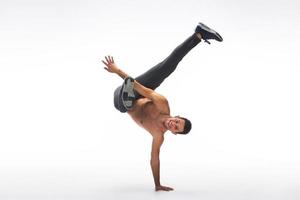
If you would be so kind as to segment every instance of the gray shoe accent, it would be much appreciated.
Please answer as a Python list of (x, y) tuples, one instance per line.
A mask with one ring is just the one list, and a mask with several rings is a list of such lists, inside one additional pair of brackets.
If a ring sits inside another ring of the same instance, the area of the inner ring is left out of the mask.
[(124, 106), (127, 107), (131, 107), (132, 105), (132, 101), (124, 101)]
[(121, 99), (122, 97), (122, 103), (126, 110), (130, 110), (132, 109), (135, 97), (134, 90), (134, 79), (130, 77), (126, 77), (128, 78), (125, 78), (122, 90)]
[(125, 81), (125, 86), (124, 84), (123, 92), (129, 93), (128, 94), (128, 96), (131, 97), (135, 97), (134, 92), (134, 80), (131, 78), (127, 78)]

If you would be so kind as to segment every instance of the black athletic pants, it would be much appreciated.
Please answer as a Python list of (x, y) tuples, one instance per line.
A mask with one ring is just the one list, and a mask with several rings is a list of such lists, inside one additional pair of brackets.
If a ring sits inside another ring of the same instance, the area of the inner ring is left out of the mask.
[[(148, 88), (150, 88), (154, 90), (175, 70), (178, 64), (187, 53), (200, 42), (200, 39), (196, 36), (195, 32), (193, 35), (189, 37), (181, 44), (177, 47), (175, 49), (167, 58), (155, 66), (153, 67), (143, 74), (135, 78), (136, 82), (137, 81), (144, 86)], [(115, 90), (114, 95), (114, 105), (116, 109), (123, 113), (127, 111), (123, 105), (121, 97), (122, 91), (122, 85)], [(142, 96), (135, 91), (136, 97), (136, 99), (142, 98)]]

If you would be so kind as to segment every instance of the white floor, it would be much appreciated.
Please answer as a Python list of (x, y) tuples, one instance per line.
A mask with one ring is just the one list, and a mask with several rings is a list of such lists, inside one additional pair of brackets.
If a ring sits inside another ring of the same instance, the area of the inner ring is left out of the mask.
[(136, 162), (133, 166), (123, 163), (125, 167), (121, 167), (122, 163), (111, 163), (111, 165), (98, 163), (88, 163), (82, 164), (78, 163), (73, 166), (59, 166), (52, 163), (53, 167), (33, 166), (29, 167), (1, 170), (0, 193), (1, 200), (22, 200), (37, 199), (41, 200), (52, 199), (62, 200), (71, 199), (84, 199), (89, 200), (104, 199), (106, 200), (121, 199), (146, 199), (182, 199), (195, 200), (200, 199), (215, 200), (220, 199), (241, 200), (239, 199), (272, 200), (282, 199), (296, 200), (300, 198), (299, 165), (293, 169), (288, 169), (278, 164), (275, 166), (265, 166), (265, 168), (258, 168), (254, 166), (242, 169), (232, 166), (193, 166), (192, 163), (186, 164), (165, 163), (166, 166), (162, 168), (162, 182), (169, 186), (174, 187), (175, 190), (170, 192), (154, 192), (152, 182), (152, 178), (150, 172), (150, 167), (146, 167), (145, 163), (138, 167)]

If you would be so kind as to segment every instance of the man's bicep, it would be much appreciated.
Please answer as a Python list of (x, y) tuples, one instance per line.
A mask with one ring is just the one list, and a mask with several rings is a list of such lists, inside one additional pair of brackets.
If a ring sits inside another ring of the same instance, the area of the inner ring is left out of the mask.
[(144, 86), (135, 80), (134, 88), (137, 92), (143, 96), (152, 100), (153, 101), (159, 101), (166, 98), (163, 97), (163, 96), (157, 93), (153, 90), (150, 88), (148, 88)]
[(158, 105), (159, 107), (166, 103), (167, 103), (167, 99), (162, 95), (154, 91), (153, 91), (151, 95), (152, 99), (150, 100), (152, 100), (154, 104)]

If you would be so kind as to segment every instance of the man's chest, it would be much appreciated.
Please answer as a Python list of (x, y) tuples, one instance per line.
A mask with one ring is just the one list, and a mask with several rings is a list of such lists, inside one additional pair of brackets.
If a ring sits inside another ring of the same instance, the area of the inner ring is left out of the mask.
[(164, 113), (162, 112), (166, 110), (165, 108), (163, 109), (159, 108), (152, 103), (150, 102), (148, 102), (140, 107), (137, 111), (133, 117), (132, 115), (132, 117), (137, 124), (147, 130), (147, 131), (151, 133), (154, 132), (162, 132), (164, 128), (162, 125), (162, 124), (160, 121), (160, 115), (163, 114), (170, 114), (168, 113)]

